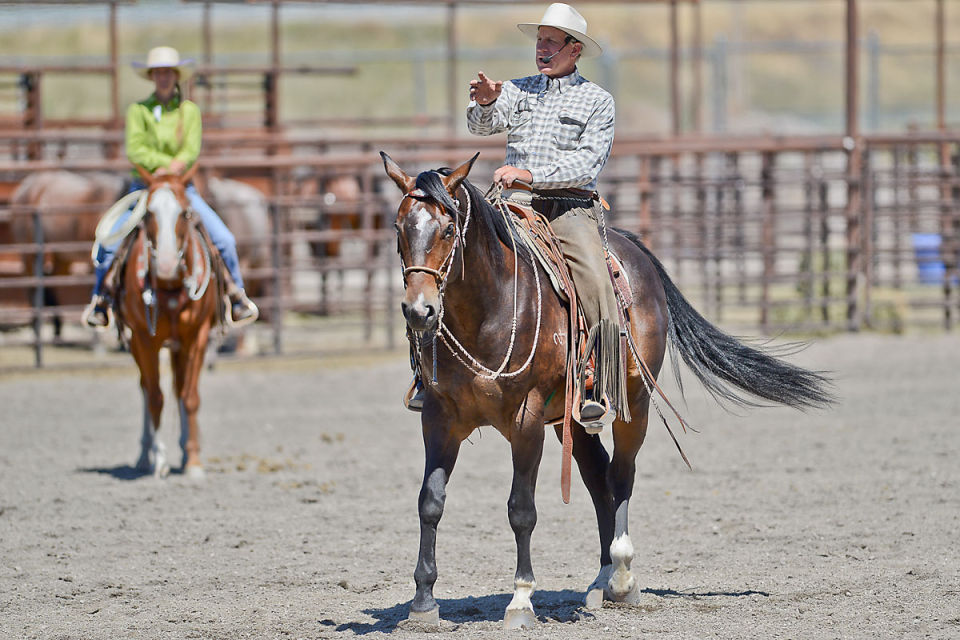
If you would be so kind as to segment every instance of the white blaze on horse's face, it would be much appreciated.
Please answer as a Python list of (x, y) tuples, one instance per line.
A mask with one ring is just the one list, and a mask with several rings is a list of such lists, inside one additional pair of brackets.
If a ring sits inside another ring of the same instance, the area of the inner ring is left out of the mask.
[(406, 213), (401, 212), (398, 222), (399, 246), (405, 270), (405, 293), (401, 308), (408, 325), (414, 332), (432, 329), (438, 320), (437, 312), (440, 307), (440, 281), (445, 277), (454, 244), (454, 220), (448, 216), (434, 203), (413, 199)]
[(184, 209), (176, 196), (169, 187), (161, 186), (154, 191), (148, 203), (148, 209), (155, 217), (157, 224), (156, 250), (157, 254), (157, 277), (164, 279), (172, 279), (176, 277), (179, 263), (179, 249), (176, 234), (176, 222)]

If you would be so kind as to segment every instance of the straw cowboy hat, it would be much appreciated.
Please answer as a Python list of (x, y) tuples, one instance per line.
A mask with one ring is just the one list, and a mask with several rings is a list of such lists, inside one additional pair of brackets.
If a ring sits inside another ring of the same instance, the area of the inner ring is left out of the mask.
[(193, 63), (193, 59), (185, 59), (181, 60), (179, 53), (176, 49), (166, 46), (152, 48), (148, 53), (146, 63), (136, 62), (131, 63), (135, 71), (142, 77), (146, 79), (150, 79), (150, 73), (153, 69), (160, 68), (171, 68), (176, 70), (181, 80), (189, 73), (190, 69), (183, 68)]
[(583, 16), (572, 7), (564, 3), (553, 3), (548, 7), (539, 23), (521, 23), (517, 25), (522, 32), (535, 39), (538, 34), (539, 26), (547, 26), (557, 28), (572, 36), (583, 44), (582, 55), (586, 57), (599, 56), (602, 52), (601, 46), (587, 35), (587, 23)]

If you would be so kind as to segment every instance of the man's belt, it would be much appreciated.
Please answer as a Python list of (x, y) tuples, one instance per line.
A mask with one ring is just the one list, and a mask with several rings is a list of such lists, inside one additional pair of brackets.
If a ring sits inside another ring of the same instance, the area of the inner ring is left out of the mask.
[(563, 189), (533, 189), (534, 198), (553, 199), (562, 199), (582, 201), (591, 201), (599, 199), (599, 195), (596, 191), (574, 188), (567, 188)]

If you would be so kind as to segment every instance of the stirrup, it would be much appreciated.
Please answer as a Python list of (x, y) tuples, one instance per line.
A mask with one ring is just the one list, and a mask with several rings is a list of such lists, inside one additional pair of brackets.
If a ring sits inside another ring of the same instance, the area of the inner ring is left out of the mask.
[(425, 396), (425, 391), (419, 377), (415, 377), (403, 397), (402, 403), (408, 410), (416, 412), (422, 411), (423, 404)]
[(616, 417), (616, 412), (605, 393), (600, 401), (590, 400), (585, 400), (581, 403), (574, 403), (573, 412), (573, 417), (584, 429), (587, 434), (594, 435), (601, 433), (604, 428), (612, 424)]
[(81, 322), (92, 328), (99, 329), (105, 328), (109, 326), (112, 320), (112, 314), (104, 296), (94, 296), (87, 305), (82, 313)]
[(248, 298), (243, 290), (238, 290), (228, 297), (230, 304), (229, 325), (236, 328), (244, 327), (256, 321), (259, 317), (259, 308)]

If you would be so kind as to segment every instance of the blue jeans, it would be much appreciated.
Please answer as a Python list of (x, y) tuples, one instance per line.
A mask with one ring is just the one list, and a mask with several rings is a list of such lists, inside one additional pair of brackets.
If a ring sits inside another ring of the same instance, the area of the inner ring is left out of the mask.
[[(237, 287), (243, 289), (244, 285), (240, 270), (235, 238), (217, 214), (200, 196), (191, 183), (185, 190), (191, 207), (199, 216), (213, 243), (218, 250), (230, 275)], [(93, 291), (93, 296), (101, 296), (104, 279), (112, 263), (116, 251), (122, 240), (110, 246), (100, 245), (95, 263), (96, 280)], [(128, 220), (132, 212), (132, 208), (118, 218), (110, 232), (116, 231)], [(141, 181), (134, 181), (126, 193), (145, 188)]]

